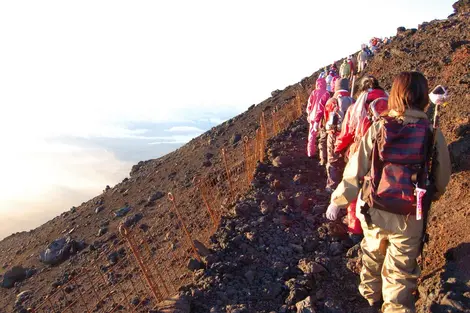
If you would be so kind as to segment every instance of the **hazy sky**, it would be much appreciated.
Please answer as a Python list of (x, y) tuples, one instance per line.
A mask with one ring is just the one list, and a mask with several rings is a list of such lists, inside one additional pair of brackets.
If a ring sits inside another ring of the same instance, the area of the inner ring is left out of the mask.
[(0, 132), (3, 149), (0, 155), (0, 238), (12, 232), (38, 226), (59, 213), (96, 195), (108, 184), (114, 185), (128, 174), (131, 165), (142, 159), (158, 157), (224, 120), (269, 97), (271, 91), (299, 81), (319, 68), (355, 51), (372, 37), (394, 35), (398, 26), (415, 27), (423, 21), (446, 17), (452, 13), (453, 0), (335, 1), (244, 1), (117, 1), (16, 1), (0, 1), (0, 95), (1, 115)]

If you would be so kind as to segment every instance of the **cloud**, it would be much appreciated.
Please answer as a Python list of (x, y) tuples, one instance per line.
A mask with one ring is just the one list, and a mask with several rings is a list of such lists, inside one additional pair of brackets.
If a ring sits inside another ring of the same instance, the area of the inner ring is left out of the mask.
[(166, 132), (187, 133), (193, 133), (200, 134), (204, 132), (205, 131), (197, 127), (191, 126), (175, 126), (165, 130)]
[(168, 136), (156, 137), (154, 141), (147, 144), (151, 145), (168, 144), (168, 143), (177, 144), (183, 144), (188, 142), (194, 138), (198, 136), (198, 134), (193, 134), (191, 135), (180, 135)]

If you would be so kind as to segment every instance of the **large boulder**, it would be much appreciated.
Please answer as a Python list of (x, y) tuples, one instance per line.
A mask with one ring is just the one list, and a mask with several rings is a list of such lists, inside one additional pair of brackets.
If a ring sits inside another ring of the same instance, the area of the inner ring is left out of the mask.
[(27, 270), (21, 266), (15, 266), (10, 270), (8, 271), (4, 274), (2, 284), (1, 282), (1, 287), (6, 288), (10, 288), (14, 287), (15, 283), (18, 282), (22, 281), (27, 278)]
[(41, 262), (51, 265), (56, 265), (61, 263), (69, 258), (69, 256), (76, 254), (79, 251), (85, 248), (86, 244), (82, 241), (76, 241), (68, 237), (64, 237), (56, 240), (51, 243), (47, 247), (44, 251), (40, 253), (39, 257)]

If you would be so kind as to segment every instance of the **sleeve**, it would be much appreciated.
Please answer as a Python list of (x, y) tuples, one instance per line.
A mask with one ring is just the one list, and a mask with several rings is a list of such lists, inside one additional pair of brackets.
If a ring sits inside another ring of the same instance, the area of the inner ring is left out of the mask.
[(361, 187), (360, 182), (369, 171), (371, 166), (371, 156), (374, 143), (380, 124), (376, 122), (368, 131), (362, 139), (359, 145), (358, 151), (351, 157), (344, 171), (342, 180), (331, 196), (331, 202), (337, 205), (338, 207), (343, 208), (347, 207), (350, 203), (356, 199)]
[(349, 109), (353, 106), (350, 106), (346, 112), (341, 128), (341, 132), (340, 133), (337, 137), (335, 145), (335, 153), (340, 153), (346, 149), (352, 142), (354, 137), (354, 133), (352, 132), (351, 131), (349, 125), (351, 113), (351, 109)]
[(312, 102), (313, 94), (313, 90), (308, 99), (306, 110), (307, 116), (310, 115), (311, 110), (312, 112), (313, 106)]
[(320, 100), (318, 103), (318, 107), (315, 115), (314, 122), (319, 123), (322, 119), (324, 115), (325, 107), (326, 102), (327, 102), (330, 97), (328, 93), (325, 93), (325, 94)]
[(335, 103), (334, 103), (336, 99), (334, 98), (329, 98), (327, 102), (326, 101), (325, 110), (324, 117), (325, 115), (325, 121), (328, 122), (330, 113), (334, 111)]
[(441, 131), (439, 129), (436, 134), (436, 160), (433, 160), (432, 166), (436, 166), (433, 170), (434, 179), (435, 185), (437, 191), (435, 195), (436, 200), (445, 193), (446, 188), (450, 180), (451, 174), (451, 165), (449, 153), (446, 141)]

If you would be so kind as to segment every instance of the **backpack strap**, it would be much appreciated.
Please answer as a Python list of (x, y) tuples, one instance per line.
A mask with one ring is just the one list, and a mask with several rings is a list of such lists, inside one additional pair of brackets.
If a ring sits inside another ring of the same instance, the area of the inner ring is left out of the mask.
[[(360, 209), (361, 214), (363, 214), (366, 222), (369, 229), (373, 229), (372, 220), (369, 211), (371, 203), (372, 189), (374, 185), (374, 180), (378, 179), (372, 175), (377, 167), (383, 168), (383, 163), (379, 156), (379, 151), (381, 142), (383, 139), (383, 127), (381, 127), (377, 135), (373, 140), (373, 144), (372, 153), (370, 158), (371, 162), (371, 167), (368, 174), (364, 178), (362, 189), (361, 200), (365, 203)], [(385, 118), (380, 118), (382, 124), (387, 119)]]

